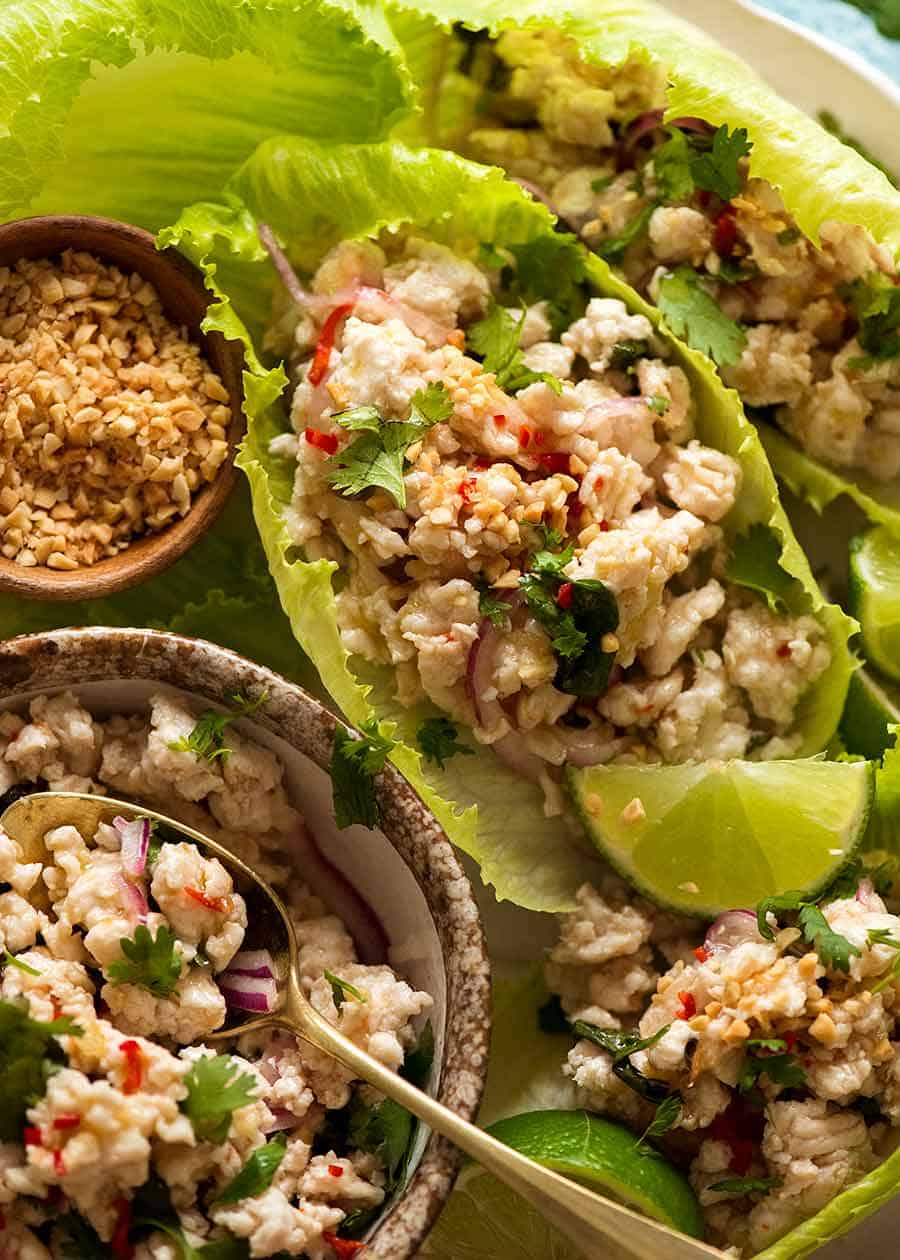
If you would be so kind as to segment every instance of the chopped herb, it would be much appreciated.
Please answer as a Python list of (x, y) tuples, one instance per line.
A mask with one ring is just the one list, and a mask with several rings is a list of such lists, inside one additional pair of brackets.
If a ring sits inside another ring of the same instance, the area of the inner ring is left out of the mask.
[(3, 960), (6, 965), (11, 965), (26, 974), (33, 976), (40, 976), (41, 972), (33, 967), (14, 956), (8, 949), (4, 949)]
[(571, 562), (574, 556), (574, 547), (570, 545), (562, 550), (554, 552), (547, 548), (543, 548), (532, 555), (530, 566), (531, 572), (545, 576), (560, 576), (566, 565)]
[(657, 192), (661, 201), (672, 203), (683, 203), (691, 197), (695, 187), (694, 178), (691, 171), (691, 164), (694, 154), (686, 134), (677, 128), (669, 128), (667, 140), (654, 151), (652, 159), (656, 177)]
[(659, 416), (664, 416), (668, 411), (670, 407), (670, 400), (664, 396), (656, 395), (645, 397), (645, 403), (649, 409)]
[(191, 1122), (195, 1135), (198, 1139), (219, 1143), (225, 1140), (229, 1131), (233, 1112), (253, 1102), (257, 1096), (258, 1084), (255, 1077), (243, 1072), (229, 1055), (197, 1058), (184, 1080), (188, 1095), (180, 1104), (181, 1109)]
[(742, 1195), (754, 1193), (766, 1193), (782, 1184), (781, 1180), (777, 1178), (765, 1178), (737, 1177), (735, 1178), (728, 1178), (706, 1187), (711, 1191), (721, 1193), (728, 1193)]
[(406, 490), (403, 478), (406, 453), (409, 447), (437, 423), (447, 420), (453, 412), (453, 405), (443, 384), (438, 382), (417, 391), (412, 397), (410, 414), (406, 421), (388, 422), (372, 407), (359, 407), (332, 417), (345, 427), (360, 434), (354, 441), (331, 457), (332, 470), (329, 476), (330, 483), (345, 495), (355, 495), (375, 486), (386, 490), (400, 507), (406, 506)]
[(668, 1082), (646, 1076), (638, 1069), (631, 1064), (630, 1059), (614, 1063), (613, 1072), (618, 1078), (646, 1101), (656, 1104), (661, 1103), (671, 1096), (671, 1088)]
[(474, 755), (474, 750), (457, 740), (458, 728), (455, 724), (445, 717), (428, 718), (419, 726), (416, 736), (419, 747), (427, 760), (436, 763), (441, 769), (445, 769), (445, 761), (456, 755)]
[(740, 1093), (747, 1093), (755, 1086), (760, 1076), (766, 1075), (773, 1084), (778, 1084), (788, 1088), (797, 1088), (806, 1084), (806, 1074), (798, 1059), (793, 1054), (787, 1053), (757, 1055), (751, 1052), (745, 1057), (739, 1076), (737, 1086)]
[(609, 188), (613, 183), (616, 177), (613, 173), (612, 175), (596, 178), (591, 181), (591, 190), (597, 194), (601, 193)]
[(28, 1107), (35, 1104), (44, 1094), (47, 1080), (55, 1069), (66, 1062), (66, 1056), (55, 1038), (64, 1035), (82, 1036), (84, 1031), (67, 1016), (45, 1022), (31, 1019), (26, 1002), (0, 1000), (0, 1141), (20, 1141)]
[(541, 540), (541, 549), (544, 550), (561, 547), (563, 542), (563, 535), (559, 530), (542, 522), (529, 523), (529, 527), (538, 534)]
[(680, 1094), (676, 1092), (671, 1094), (657, 1105), (653, 1119), (639, 1138), (637, 1145), (642, 1148), (649, 1139), (662, 1136), (669, 1132), (676, 1124), (681, 1114), (683, 1106), (683, 1101)]
[(557, 394), (562, 393), (562, 384), (553, 374), (534, 372), (526, 366), (520, 344), (521, 335), (527, 313), (524, 308), (517, 322), (507, 309), (495, 302), (486, 316), (469, 327), (467, 333), (468, 345), (482, 358), (484, 370), (493, 373), (500, 388), (515, 394), (532, 383), (545, 382)]
[(800, 230), (795, 227), (790, 227), (779, 232), (776, 237), (776, 240), (779, 245), (787, 247), (797, 243), (802, 237)]
[(720, 367), (737, 362), (747, 342), (746, 334), (739, 324), (727, 317), (702, 286), (697, 272), (689, 266), (682, 266), (663, 278), (659, 287), (658, 307), (673, 333), (685, 340), (694, 348), (706, 354)]
[(884, 361), (900, 355), (900, 290), (890, 277), (876, 271), (841, 287), (840, 293), (851, 305), (859, 323), (858, 340), (866, 356), (852, 360), (850, 366), (865, 369), (877, 361)]
[(652, 1048), (664, 1035), (672, 1025), (664, 1025), (648, 1038), (641, 1038), (637, 1033), (610, 1029), (603, 1029), (581, 1020), (572, 1023), (572, 1029), (576, 1036), (589, 1040), (608, 1052), (613, 1058), (614, 1062), (620, 1062), (635, 1052)]
[(348, 997), (359, 1003), (367, 1003), (367, 998), (361, 990), (350, 983), (338, 977), (326, 969), (323, 974), (331, 987), (333, 999), (336, 1010), (340, 1013), (344, 1002)]
[(655, 204), (651, 203), (640, 210), (625, 226), (619, 233), (599, 243), (594, 247), (597, 254), (607, 260), (617, 260), (622, 256), (628, 247), (640, 237), (647, 228), (650, 219), (656, 208)]
[[(867, 936), (867, 942), (870, 947), (877, 944), (885, 945), (896, 951), (900, 951), (900, 941), (891, 935), (889, 929), (869, 929)], [(898, 952), (890, 969), (883, 978), (872, 987), (872, 992), (876, 993), (881, 991), (900, 976), (900, 953)]]
[(550, 1035), (570, 1034), (572, 1030), (570, 1023), (563, 1009), (558, 995), (554, 995), (539, 1008), (537, 1016), (538, 1026), (541, 1032)]
[(729, 257), (722, 257), (719, 261), (718, 269), (715, 274), (715, 279), (730, 285), (741, 284), (755, 278), (759, 273), (755, 265), (745, 260), (739, 260)]
[(583, 313), (587, 300), (582, 285), (586, 276), (586, 264), (580, 241), (573, 234), (556, 232), (543, 235), (523, 245), (510, 245), (510, 252), (516, 260), (516, 296), (530, 302), (547, 299), (548, 294), (553, 295), (547, 307), (554, 334), (558, 335)]
[(496, 248), (493, 244), (483, 242), (479, 244), (479, 264), (492, 270), (499, 270), (508, 265), (509, 261), (508, 257), (502, 252)]
[(332, 781), (335, 818), (338, 827), (342, 829), (356, 823), (371, 827), (378, 826), (380, 812), (375, 792), (374, 777), (382, 771), (389, 755), (394, 747), (394, 742), (381, 734), (376, 719), (372, 718), (363, 724), (360, 739), (338, 724), (335, 730), (330, 770)]
[(224, 731), (234, 720), (255, 714), (267, 699), (267, 694), (264, 689), (256, 699), (252, 700), (239, 691), (228, 696), (229, 703), (234, 706), (231, 711), (221, 712), (209, 709), (203, 712), (189, 734), (168, 743), (170, 750), (191, 752), (201, 758), (212, 761), (218, 758), (226, 759), (232, 752), (224, 743)]
[(217, 1205), (236, 1203), (243, 1199), (257, 1197), (270, 1187), (275, 1174), (285, 1155), (287, 1140), (284, 1134), (280, 1133), (262, 1146), (255, 1149), (241, 1169), (212, 1202)]
[(691, 159), (690, 172), (697, 187), (714, 193), (727, 203), (740, 192), (741, 180), (738, 164), (741, 158), (748, 155), (752, 148), (746, 128), (739, 128), (731, 133), (724, 124), (715, 131), (710, 150)]
[(781, 566), (783, 545), (773, 530), (767, 525), (757, 523), (734, 539), (726, 567), (726, 577), (729, 582), (755, 591), (765, 599), (772, 613), (787, 613), (791, 598), (799, 589), (799, 582)]
[(348, 1131), (348, 1140), (351, 1146), (379, 1156), (384, 1163), (389, 1179), (393, 1182), (405, 1164), (414, 1127), (413, 1117), (402, 1106), (387, 1098), (377, 1103), (369, 1105), (356, 1098), (352, 1107)]
[(747, 1040), (744, 1044), (746, 1048), (762, 1049), (774, 1053), (781, 1053), (787, 1051), (788, 1047), (787, 1041), (781, 1038), (755, 1038)]
[(861, 954), (860, 949), (831, 928), (818, 906), (808, 904), (801, 907), (799, 914), (799, 924), (804, 933), (804, 937), (815, 949), (824, 966), (831, 969), (848, 973), (850, 966), (850, 957)]
[(120, 946), (125, 957), (110, 964), (106, 970), (113, 985), (132, 984), (144, 989), (156, 997), (167, 998), (175, 992), (181, 973), (182, 959), (175, 947), (177, 937), (167, 925), (160, 925), (154, 938), (146, 925), (140, 923), (135, 930), (134, 939), (120, 938)]
[(614, 344), (610, 356), (610, 368), (617, 371), (629, 371), (637, 361), (648, 354), (649, 347), (646, 341), (626, 340)]
[(479, 594), (479, 613), (490, 621), (492, 625), (498, 628), (506, 625), (509, 619), (510, 607), (507, 600), (494, 594), (492, 589), (484, 577), (480, 574), (475, 584)]

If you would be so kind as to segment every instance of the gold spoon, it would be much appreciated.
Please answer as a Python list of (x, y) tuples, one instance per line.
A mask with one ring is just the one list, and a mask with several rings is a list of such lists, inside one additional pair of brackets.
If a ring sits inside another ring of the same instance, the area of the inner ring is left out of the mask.
[(246, 902), (253, 948), (267, 948), (274, 957), (278, 974), (286, 974), (280, 1008), (266, 1015), (242, 1019), (205, 1038), (212, 1041), (274, 1026), (292, 1033), (333, 1057), (353, 1074), (399, 1104), (450, 1141), (525, 1199), (591, 1258), (624, 1255), (640, 1260), (698, 1260), (699, 1256), (721, 1259), (721, 1253), (615, 1202), (606, 1199), (527, 1158), (476, 1127), (403, 1079), (346, 1038), (313, 1007), (302, 990), (298, 969), (298, 945), (286, 908), (272, 888), (232, 853), (193, 828), (154, 811), (107, 797), (76, 793), (48, 792), (25, 796), (8, 807), (0, 818), (0, 827), (18, 844), (23, 862), (52, 862), (43, 838), (49, 831), (66, 824), (75, 825), (89, 844), (101, 822), (111, 823), (113, 817), (149, 818), (182, 835), (227, 867)]

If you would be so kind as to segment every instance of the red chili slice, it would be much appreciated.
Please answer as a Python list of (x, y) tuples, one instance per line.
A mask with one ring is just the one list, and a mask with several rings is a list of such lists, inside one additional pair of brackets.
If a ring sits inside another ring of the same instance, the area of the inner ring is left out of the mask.
[(790, 643), (787, 642), (780, 644), (776, 651), (776, 655), (782, 659), (790, 657), (792, 653)]
[(493, 420), (496, 427), (502, 428), (506, 426), (508, 417), (504, 414), (497, 414), (493, 416)]
[(139, 1043), (135, 1040), (130, 1039), (120, 1043), (119, 1049), (125, 1057), (127, 1063), (125, 1078), (123, 1082), (122, 1089), (125, 1094), (131, 1094), (137, 1092), (141, 1087), (143, 1076), (143, 1057)]
[(123, 1198), (118, 1198), (113, 1205), (117, 1212), (116, 1222), (110, 1244), (111, 1250), (116, 1260), (132, 1260), (135, 1250), (129, 1239), (132, 1216), (132, 1205), (130, 1200)]
[(348, 1260), (348, 1258), (356, 1255), (366, 1247), (366, 1243), (342, 1238), (323, 1230), (322, 1238), (334, 1251), (339, 1260)]
[(328, 1166), (328, 1172), (332, 1177), (339, 1178), (344, 1175), (344, 1168), (339, 1165), (333, 1164)]
[(61, 1149), (52, 1149), (52, 1157), (55, 1174), (59, 1177), (65, 1176), (67, 1170), (66, 1169), (63, 1153)]
[(737, 229), (735, 220), (736, 210), (728, 204), (716, 218), (713, 239), (714, 250), (721, 256), (729, 256), (732, 252), (737, 240)]
[(304, 436), (307, 443), (312, 446), (323, 451), (329, 455), (333, 455), (338, 450), (338, 439), (336, 435), (328, 434), (312, 428), (307, 427), (304, 432)]
[(540, 455), (540, 464), (550, 472), (556, 474), (569, 472), (570, 462), (570, 456), (568, 452), (548, 452)]
[(26, 1146), (32, 1146), (43, 1147), (43, 1136), (40, 1128), (36, 1126), (25, 1126), (23, 1132), (23, 1141)]
[(559, 588), (556, 597), (556, 601), (559, 607), (565, 610), (571, 606), (573, 593), (573, 583), (569, 582), (564, 582)]
[(186, 894), (205, 908), (215, 911), (220, 912), (226, 909), (225, 898), (210, 897), (200, 890), (186, 885), (184, 890)]
[(333, 348), (339, 323), (353, 310), (354, 303), (349, 303), (338, 306), (330, 313), (323, 326), (314, 354), (313, 361), (307, 373), (307, 380), (314, 386), (318, 386), (323, 380), (328, 369), (331, 352)]
[(469, 476), (462, 481), (459, 488), (459, 492), (464, 502), (469, 503), (473, 495), (477, 489), (477, 480), (474, 476)]
[(522, 425), (519, 429), (519, 441), (520, 445), (523, 449), (527, 449), (531, 442), (532, 438), (532, 432), (528, 426)]
[(710, 952), (706, 947), (701, 945), (695, 948), (693, 952), (697, 960), (701, 963), (705, 963), (710, 957)]
[(679, 1010), (676, 1014), (676, 1019), (688, 1020), (694, 1017), (697, 1011), (696, 1000), (693, 994), (689, 992), (678, 992), (678, 998), (681, 1005)]
[(61, 1114), (54, 1119), (52, 1126), (55, 1130), (64, 1131), (78, 1127), (81, 1122), (81, 1117), (76, 1114)]

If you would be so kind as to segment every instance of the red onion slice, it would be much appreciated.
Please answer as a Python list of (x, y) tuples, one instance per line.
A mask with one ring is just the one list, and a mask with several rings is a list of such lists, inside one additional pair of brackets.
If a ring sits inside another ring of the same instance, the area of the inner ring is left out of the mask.
[(149, 912), (149, 907), (143, 888), (139, 885), (131, 883), (120, 874), (116, 874), (115, 879), (116, 885), (123, 897), (125, 912), (132, 921), (146, 922)]
[(521, 734), (517, 732), (511, 732), (489, 746), (501, 761), (522, 778), (532, 782), (538, 782), (546, 769), (546, 764), (542, 759), (528, 749)]
[(296, 305), (301, 308), (305, 308), (309, 302), (309, 294), (305, 291), (287, 257), (279, 245), (269, 225), (265, 223), (259, 223), (256, 228), (260, 240), (269, 255), (274, 267), (286, 290)]
[(314, 893), (322, 898), (334, 914), (341, 920), (353, 939), (359, 959), (366, 965), (375, 965), (388, 961), (389, 939), (379, 918), (355, 887), (321, 850), (315, 840), (302, 825), (294, 836), (294, 856), (298, 868)]
[(300, 1118), (283, 1107), (270, 1107), (269, 1108), (272, 1115), (272, 1120), (261, 1129), (264, 1134), (268, 1134), (297, 1127), (301, 1122)]
[(756, 912), (745, 909), (735, 909), (722, 914), (709, 926), (704, 942), (705, 948), (712, 953), (723, 952), (750, 941), (762, 943), (763, 939), (759, 933)]
[(860, 880), (858, 886), (855, 896), (856, 901), (871, 910), (880, 911), (884, 910), (884, 903), (880, 896), (876, 893), (872, 880), (866, 877)]
[(277, 998), (277, 986), (274, 980), (240, 975), (226, 971), (217, 976), (217, 983), (227, 1004), (237, 1009), (263, 1013), (267, 1013), (274, 1009)]
[(268, 979), (276, 979), (277, 975), (273, 958), (267, 949), (241, 951), (234, 956), (228, 966), (227, 970), (228, 974)]
[(603, 764), (610, 758), (609, 737), (603, 735), (594, 729), (586, 729), (582, 731), (572, 731), (571, 743), (567, 737), (566, 764), (578, 767), (587, 767)]
[(664, 109), (656, 109), (645, 113), (634, 119), (625, 132), (622, 143), (622, 151), (629, 154), (642, 139), (664, 125), (686, 131), (691, 131), (702, 134), (710, 134), (715, 130), (708, 122), (696, 116), (679, 116), (664, 122)]
[[(486, 730), (496, 726), (507, 717), (498, 699), (486, 700), (483, 695), (492, 685), (496, 655), (502, 640), (502, 632), (487, 618), (483, 618), (480, 624), (478, 637), (471, 646), (467, 660), (466, 689), (475, 711), (478, 724)], [(521, 591), (511, 591), (506, 598), (511, 613), (521, 602)]]
[(129, 820), (117, 815), (113, 820), (113, 826), (120, 836), (122, 865), (126, 875), (136, 878), (142, 876), (145, 871), (152, 826), (150, 818), (140, 818)]

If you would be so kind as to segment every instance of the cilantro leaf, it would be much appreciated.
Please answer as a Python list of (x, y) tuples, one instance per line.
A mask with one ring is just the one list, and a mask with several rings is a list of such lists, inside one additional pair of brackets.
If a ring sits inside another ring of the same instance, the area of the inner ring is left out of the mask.
[(781, 567), (782, 546), (777, 536), (768, 525), (757, 523), (734, 539), (725, 572), (727, 581), (755, 591), (764, 598), (773, 613), (786, 613), (789, 608), (789, 599), (800, 587), (800, 583)]
[(563, 535), (558, 529), (543, 522), (529, 523), (529, 528), (537, 534), (541, 541), (541, 544), (538, 550), (548, 550), (552, 548), (561, 548), (563, 541)]
[(410, 1113), (391, 1099), (385, 1099), (373, 1105), (366, 1105), (357, 1097), (352, 1107), (348, 1130), (348, 1140), (350, 1145), (368, 1153), (377, 1154), (385, 1165), (389, 1180), (393, 1183), (405, 1164), (414, 1128), (414, 1120)]
[(725, 1179), (707, 1187), (707, 1189), (714, 1192), (744, 1195), (756, 1192), (765, 1193), (782, 1185), (781, 1179), (775, 1178), (735, 1177)]
[(876, 270), (841, 288), (840, 292), (850, 303), (859, 322), (858, 339), (861, 347), (866, 352), (867, 360), (851, 363), (851, 366), (865, 368), (875, 361), (881, 361), (900, 356), (900, 291), (891, 278)]
[(610, 368), (617, 371), (629, 371), (637, 361), (648, 354), (649, 347), (647, 341), (625, 340), (615, 344), (610, 354)]
[(403, 478), (406, 453), (409, 447), (418, 440), (435, 424), (448, 418), (452, 413), (452, 403), (443, 384), (436, 381), (412, 397), (410, 415), (406, 421), (385, 422), (374, 408), (363, 407), (336, 414), (334, 418), (344, 426), (361, 434), (347, 446), (331, 457), (332, 470), (329, 474), (330, 483), (345, 495), (357, 494), (375, 486), (386, 490), (400, 507), (406, 507), (406, 490)]
[(585, 635), (587, 642), (586, 650), (576, 659), (567, 659), (561, 662), (555, 681), (557, 687), (568, 694), (584, 697), (596, 696), (606, 691), (615, 653), (601, 650), (600, 643), (604, 636), (617, 628), (619, 620), (618, 607), (615, 598), (602, 581), (595, 579), (579, 579), (572, 583), (570, 612), (579, 633)]
[(239, 718), (253, 715), (267, 701), (267, 694), (264, 689), (256, 699), (251, 699), (240, 692), (233, 693), (228, 698), (233, 707), (231, 711), (221, 712), (210, 709), (203, 712), (188, 735), (168, 743), (170, 750), (191, 752), (201, 758), (212, 761), (218, 758), (226, 759), (232, 752), (224, 743), (224, 732), (229, 725)]
[(683, 1106), (683, 1101), (679, 1093), (673, 1092), (658, 1104), (653, 1118), (638, 1140), (637, 1147), (643, 1147), (648, 1139), (663, 1136), (673, 1128), (680, 1117)]
[(831, 928), (818, 905), (802, 905), (799, 914), (799, 924), (803, 931), (805, 939), (814, 947), (821, 961), (826, 968), (845, 972), (849, 972), (851, 956), (861, 954), (860, 949)]
[(693, 192), (695, 184), (691, 168), (691, 164), (694, 154), (687, 137), (680, 129), (672, 127), (668, 132), (668, 139), (654, 151), (652, 158), (656, 179), (657, 190), (660, 200), (671, 203), (682, 203), (688, 200)]
[(27, 964), (12, 954), (8, 949), (4, 949), (3, 954), (3, 961), (5, 965), (12, 966), (26, 974), (33, 976), (40, 976), (40, 971)]
[(586, 262), (579, 239), (570, 233), (556, 232), (545, 234), (525, 244), (508, 246), (516, 264), (515, 287), (516, 295), (528, 302), (548, 300), (548, 312), (554, 334), (558, 335), (583, 313), (586, 303), (586, 297), (583, 286), (586, 276)]
[(479, 594), (479, 611), (481, 615), (489, 620), (492, 625), (499, 628), (506, 625), (509, 617), (510, 607), (507, 600), (495, 594), (486, 580), (480, 574), (475, 584)]
[(493, 373), (500, 388), (515, 394), (528, 385), (541, 381), (547, 383), (557, 395), (562, 392), (562, 384), (552, 374), (535, 372), (526, 366), (520, 344), (521, 335), (527, 313), (524, 309), (518, 321), (514, 320), (509, 311), (498, 303), (494, 303), (485, 317), (471, 325), (467, 331), (467, 340), (470, 346), (482, 359), (485, 372)]
[(798, 910), (804, 903), (805, 893), (797, 890), (792, 890), (783, 894), (763, 899), (757, 906), (756, 910), (758, 931), (767, 940), (774, 940), (777, 929), (772, 927), (768, 922), (768, 916), (771, 912), (777, 920), (781, 912), (794, 910)]
[(530, 572), (545, 575), (562, 575), (563, 570), (572, 560), (574, 556), (574, 547), (570, 545), (562, 550), (555, 552), (545, 549), (541, 549), (532, 555), (530, 563)]
[(720, 367), (737, 362), (747, 342), (746, 334), (741, 326), (726, 316), (717, 304), (701, 285), (697, 272), (689, 266), (682, 266), (664, 277), (659, 286), (658, 307), (672, 332), (709, 357)]
[(642, 208), (625, 226), (620, 232), (595, 245), (594, 250), (601, 257), (609, 261), (613, 261), (621, 258), (627, 248), (642, 235), (647, 228), (651, 217), (657, 207), (654, 202)]
[(269, 1141), (253, 1151), (241, 1169), (213, 1201), (216, 1205), (236, 1203), (243, 1199), (257, 1197), (270, 1187), (274, 1176), (285, 1155), (287, 1140), (284, 1133), (280, 1133)]
[(775, 1053), (780, 1053), (786, 1051), (789, 1047), (787, 1041), (781, 1038), (754, 1038), (747, 1040), (744, 1044), (746, 1048), (757, 1048), (769, 1051)]
[(220, 1143), (227, 1137), (233, 1112), (253, 1102), (257, 1094), (257, 1080), (241, 1070), (228, 1054), (196, 1059), (183, 1081), (188, 1091), (186, 1098), (181, 1101), (180, 1108), (188, 1116), (197, 1139)]
[(637, 1032), (601, 1028), (581, 1020), (572, 1023), (572, 1029), (576, 1036), (589, 1040), (608, 1052), (613, 1058), (614, 1062), (619, 1062), (637, 1051), (649, 1049), (657, 1043), (670, 1028), (670, 1024), (663, 1026), (648, 1038), (641, 1038)]
[(48, 1076), (58, 1066), (66, 1062), (66, 1055), (54, 1038), (64, 1035), (82, 1036), (84, 1031), (67, 1016), (45, 1022), (31, 1019), (26, 1002), (0, 1000), (0, 1141), (20, 1141), (27, 1108), (43, 1096)]
[(778, 1084), (788, 1088), (799, 1088), (806, 1083), (806, 1074), (798, 1059), (793, 1054), (784, 1053), (760, 1056), (750, 1053), (745, 1058), (739, 1076), (737, 1086), (739, 1092), (746, 1093), (754, 1087), (760, 1076), (766, 1075), (773, 1084)]
[(587, 635), (578, 629), (571, 614), (561, 609), (556, 600), (555, 590), (561, 584), (545, 581), (541, 573), (527, 573), (520, 578), (519, 586), (525, 596), (530, 612), (549, 635), (553, 648), (559, 657), (579, 657), (587, 645)]
[(670, 400), (664, 396), (656, 395), (645, 397), (645, 405), (658, 416), (663, 416), (668, 412), (670, 405)]
[(406, 1079), (420, 1088), (424, 1088), (433, 1064), (435, 1046), (434, 1031), (430, 1018), (425, 1023), (414, 1048), (406, 1054), (400, 1073)]
[(325, 978), (331, 986), (333, 1000), (336, 1010), (340, 1013), (344, 1002), (348, 997), (359, 1003), (367, 1003), (367, 998), (363, 992), (349, 982), (341, 979), (326, 969), (323, 973)]
[(380, 819), (380, 812), (375, 792), (374, 777), (383, 769), (395, 742), (380, 734), (377, 719), (371, 718), (362, 725), (360, 739), (339, 724), (335, 729), (330, 770), (332, 781), (334, 813), (337, 826), (342, 829), (357, 822), (371, 828), (377, 826)]
[(182, 961), (180, 953), (175, 950), (176, 936), (167, 925), (160, 925), (155, 939), (146, 925), (141, 924), (136, 927), (133, 939), (120, 938), (120, 945), (125, 958), (111, 963), (106, 970), (113, 985), (129, 983), (139, 986), (157, 997), (164, 998), (171, 996), (175, 992), (181, 973)]
[(741, 186), (741, 178), (738, 167), (739, 160), (751, 152), (752, 147), (746, 128), (738, 128), (732, 133), (724, 123), (714, 134), (710, 150), (691, 159), (690, 172), (697, 187), (714, 193), (727, 202), (737, 195)]
[(434, 762), (443, 770), (446, 760), (455, 755), (474, 755), (474, 750), (457, 740), (458, 730), (457, 726), (445, 717), (428, 718), (419, 726), (416, 736), (419, 747), (427, 760)]

